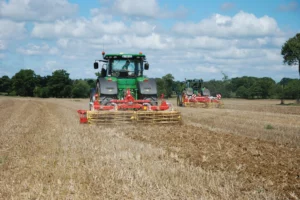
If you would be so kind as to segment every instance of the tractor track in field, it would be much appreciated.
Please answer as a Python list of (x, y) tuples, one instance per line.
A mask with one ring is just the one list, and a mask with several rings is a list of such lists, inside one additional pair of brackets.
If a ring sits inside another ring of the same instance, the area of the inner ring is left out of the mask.
[[(80, 125), (76, 110), (87, 107), (85, 100), (76, 102), (71, 100), (45, 99), (0, 98), (0, 109), (3, 114), (0, 118), (1, 131), (0, 136), (0, 173), (1, 177), (0, 184), (0, 196), (4, 195), (7, 199), (25, 197), (32, 198), (55, 197), (59, 190), (62, 197), (71, 198), (80, 197), (69, 189), (77, 180), (77, 187), (86, 197), (97, 197), (92, 195), (101, 195), (96, 191), (108, 192), (105, 197), (113, 197), (112, 191), (105, 189), (116, 184), (125, 191), (123, 183), (131, 184), (125, 172), (124, 178), (119, 174), (116, 183), (111, 182), (112, 177), (124, 168), (129, 170), (134, 176), (138, 176), (142, 171), (133, 167), (142, 165), (140, 155), (135, 149), (144, 148), (160, 152), (166, 152), (167, 156), (151, 153), (143, 152), (143, 154), (156, 155), (148, 159), (156, 165), (172, 163), (176, 166), (185, 166), (186, 172), (191, 168), (196, 169), (201, 168), (209, 174), (224, 173), (236, 178), (240, 184), (234, 188), (238, 190), (237, 194), (253, 195), (266, 194), (272, 194), (283, 199), (295, 199), (300, 198), (300, 148), (267, 140), (257, 139), (224, 131), (218, 133), (219, 129), (201, 125), (201, 120), (195, 120), (196, 115), (191, 117), (191, 113), (200, 112), (198, 111), (180, 109), (185, 120), (183, 125), (172, 126), (146, 125), (131, 125), (103, 127), (99, 126)], [(210, 188), (207, 193), (212, 195), (206, 199), (223, 198), (217, 192), (221, 188), (227, 188), (227, 181), (220, 178), (219, 189), (215, 191)], [(131, 155), (133, 150), (138, 159), (126, 166), (126, 161), (117, 161), (118, 155)], [(106, 147), (104, 142), (123, 141), (128, 141), (128, 146), (122, 147), (123, 143)], [(111, 167), (105, 160), (107, 168), (100, 163), (104, 159), (112, 153)], [(226, 199), (243, 199), (243, 197), (235, 196), (232, 190)], [(143, 187), (139, 185), (135, 190), (143, 189), (142, 198), (148, 197)], [(171, 188), (168, 192), (172, 191), (171, 197), (177, 197), (176, 188)], [(222, 114), (217, 116), (221, 119), (229, 114), (222, 110)], [(152, 195), (159, 191), (152, 188), (148, 193)], [(102, 176), (103, 183), (99, 182), (96, 176)], [(213, 116), (213, 112), (207, 110), (207, 115)], [(108, 173), (103, 175), (98, 174), (99, 170)], [(155, 177), (153, 177), (153, 182), (149, 182), (155, 185)], [(184, 180), (183, 184), (188, 184), (188, 180)], [(292, 131), (298, 127), (290, 127)], [(180, 188), (185, 192), (190, 190)], [(87, 171), (94, 172), (87, 175)], [(183, 193), (181, 197), (188, 197)], [(201, 193), (199, 189), (195, 194)], [(119, 171), (113, 171), (114, 167)], [(260, 199), (256, 195), (254, 199)], [(94, 170), (91, 166), (96, 166)], [(66, 177), (65, 181), (61, 177)]]
[(254, 189), (261, 190), (272, 191), (284, 197), (290, 197), (290, 193), (294, 193), (300, 197), (300, 150), (277, 145), (273, 143), (230, 134), (220, 134), (207, 129), (189, 125), (175, 127), (166, 127), (161, 131), (155, 131), (160, 128), (155, 126), (132, 128), (125, 132), (127, 136), (133, 139), (152, 144), (156, 146), (165, 148), (170, 154), (177, 155), (179, 159), (183, 159), (185, 163), (200, 167), (206, 170), (219, 171), (225, 171), (237, 174), (239, 179), (243, 182), (245, 187), (242, 190), (249, 191)]

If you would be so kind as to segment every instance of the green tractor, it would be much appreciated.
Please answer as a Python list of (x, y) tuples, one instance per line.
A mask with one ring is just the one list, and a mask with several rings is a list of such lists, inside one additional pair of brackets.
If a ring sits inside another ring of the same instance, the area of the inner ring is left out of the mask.
[(105, 105), (110, 105), (112, 99), (124, 99), (128, 89), (131, 95), (136, 99), (145, 100), (149, 100), (151, 105), (157, 105), (157, 88), (155, 79), (150, 78), (146, 78), (143, 74), (144, 70), (149, 70), (149, 65), (146, 60), (146, 56), (142, 54), (109, 54), (105, 55), (103, 52), (103, 60), (97, 60), (94, 64), (94, 69), (98, 69), (99, 65), (98, 62), (103, 62), (101, 73), (96, 82), (96, 94), (98, 94), (100, 98), (100, 104)]
[(191, 79), (189, 80), (185, 80), (184, 85), (185, 83), (185, 88), (180, 92), (178, 92), (177, 97), (177, 105), (181, 107), (193, 107), (214, 108), (223, 108), (224, 106), (223, 102), (221, 100), (221, 94), (217, 94), (216, 97), (211, 96), (210, 91), (206, 88), (203, 85), (203, 80), (201, 79)]
[(99, 62), (103, 62), (100, 74), (96, 81), (96, 88), (91, 91), (89, 109), (89, 111), (79, 110), (83, 123), (118, 123), (122, 122), (129, 123), (170, 123), (174, 124), (181, 121), (181, 114), (173, 108), (172, 104), (168, 103), (162, 98), (158, 103), (157, 88), (156, 81), (152, 78), (148, 78), (143, 75), (144, 70), (149, 70), (149, 65), (144, 54), (140, 53), (136, 54), (105, 54), (103, 51), (103, 60), (96, 60), (94, 64), (94, 69), (99, 69)]

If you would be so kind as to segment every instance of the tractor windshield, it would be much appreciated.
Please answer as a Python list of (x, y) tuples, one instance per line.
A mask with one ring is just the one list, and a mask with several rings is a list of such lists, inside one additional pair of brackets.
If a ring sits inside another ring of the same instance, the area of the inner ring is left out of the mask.
[(128, 76), (141, 76), (142, 74), (142, 61), (139, 59), (111, 59), (109, 63), (109, 67), (111, 70), (111, 75), (114, 76), (119, 76), (120, 74), (120, 72), (128, 72)]

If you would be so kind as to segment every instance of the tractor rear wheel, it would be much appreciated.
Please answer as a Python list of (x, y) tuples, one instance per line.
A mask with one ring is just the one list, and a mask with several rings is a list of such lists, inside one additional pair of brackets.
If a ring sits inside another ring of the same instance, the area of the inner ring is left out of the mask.
[(90, 92), (90, 99), (89, 106), (89, 110), (92, 110), (92, 104), (94, 101), (94, 96), (96, 91), (95, 88), (92, 88)]
[(100, 83), (98, 81), (96, 84), (96, 92), (95, 90), (96, 94), (100, 95)]
[(112, 105), (111, 100), (116, 99), (118, 98), (116, 97), (108, 96), (104, 97), (102, 96), (100, 104), (106, 106), (111, 106)]
[(148, 98), (144, 98), (144, 100), (150, 100), (150, 104), (153, 106), (154, 106), (158, 105), (157, 98), (155, 97), (146, 97)]
[(183, 96), (179, 95), (177, 97), (177, 106), (180, 106), (181, 108), (182, 104), (182, 97)]

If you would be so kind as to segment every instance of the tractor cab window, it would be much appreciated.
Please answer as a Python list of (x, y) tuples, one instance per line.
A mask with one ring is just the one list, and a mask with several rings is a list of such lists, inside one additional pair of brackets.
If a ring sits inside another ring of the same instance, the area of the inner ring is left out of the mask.
[[(111, 72), (112, 76), (116, 76), (117, 78), (121, 73), (123, 77), (125, 72), (126, 73), (125, 77), (126, 76), (140, 76), (142, 75), (142, 64), (141, 60), (133, 59), (113, 59), (115, 60), (110, 60), (109, 64), (111, 69)], [(129, 74), (127, 75), (127, 72)]]

